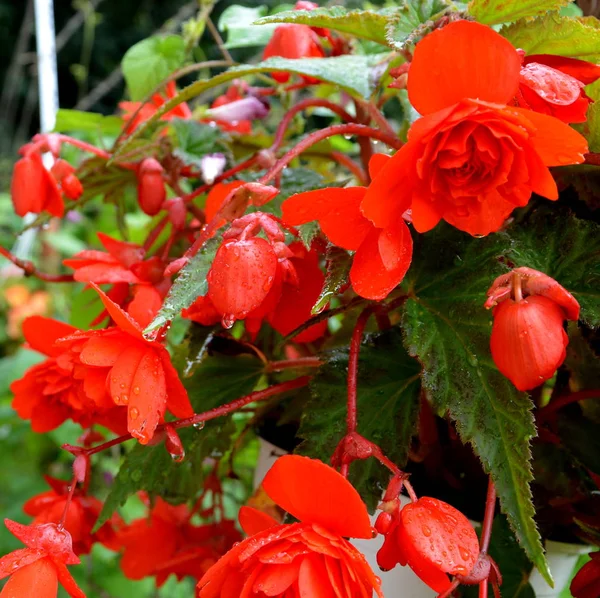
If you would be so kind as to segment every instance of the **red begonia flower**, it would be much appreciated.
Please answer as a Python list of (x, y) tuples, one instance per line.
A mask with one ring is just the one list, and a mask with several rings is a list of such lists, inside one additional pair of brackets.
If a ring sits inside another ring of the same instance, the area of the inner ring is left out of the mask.
[(439, 593), (448, 589), (451, 583), (448, 574), (465, 576), (469, 574), (477, 561), (479, 553), (479, 544), (476, 532), (466, 517), (459, 511), (447, 503), (428, 497), (424, 497), (401, 508), (385, 535), (385, 541), (377, 556), (378, 563), (383, 570), (390, 570), (398, 564), (407, 565), (429, 586)]
[[(317, 34), (307, 25), (287, 23), (278, 26), (275, 30), (272, 37), (266, 46), (263, 53), (263, 59), (265, 60), (271, 57), (281, 57), (290, 59), (311, 58), (322, 58), (325, 54)], [(291, 76), (287, 73), (278, 73), (272, 73), (273, 78), (280, 83), (284, 83), (288, 81)]]
[(600, 66), (580, 60), (550, 55), (531, 55), (525, 57), (520, 73), (519, 90), (517, 97), (517, 104), (521, 106), (544, 114), (548, 114), (568, 123), (577, 122), (585, 122), (588, 107), (592, 100), (585, 94), (584, 87), (600, 78)]
[[(95, 497), (85, 495), (81, 490), (77, 489), (70, 504), (64, 523), (64, 527), (69, 533), (72, 539), (73, 550), (77, 555), (88, 554), (93, 544), (99, 542), (111, 549), (118, 550), (113, 524), (119, 521), (114, 518), (103, 525), (100, 529), (93, 533), (92, 531), (104, 504)], [(64, 481), (45, 476), (46, 480), (51, 487), (51, 489), (29, 499), (23, 506), (23, 511), (34, 518), (31, 524), (36, 525), (59, 522), (66, 506), (69, 489), (69, 482)]]
[(277, 596), (284, 598), (299, 596), (336, 596), (342, 598), (370, 597), (375, 592), (382, 598), (380, 581), (373, 573), (362, 554), (347, 541), (344, 537), (371, 538), (372, 534), (367, 510), (358, 493), (343, 476), (322, 462), (288, 454), (277, 460), (263, 481), (264, 490), (278, 505), (301, 522), (289, 525), (275, 525), (272, 519), (252, 509), (245, 509), (241, 520), (247, 530), (256, 533), (233, 548), (208, 571), (197, 586), (199, 598), (209, 598)]
[(34, 151), (29, 151), (20, 159), (16, 163), (13, 170), (11, 185), (11, 196), (16, 214), (22, 217), (29, 212), (37, 214), (46, 211), (54, 216), (62, 217), (64, 213), (64, 205), (60, 190), (55, 179), (46, 169), (38, 152)]
[(571, 582), (570, 591), (574, 598), (597, 598), (600, 594), (600, 552), (595, 552), (590, 554), (591, 560), (582, 567)]
[(80, 181), (75, 174), (76, 168), (63, 159), (57, 159), (51, 169), (52, 177), (60, 184), (60, 188), (67, 197), (72, 200), (77, 200), (83, 194), (83, 187)]
[(485, 235), (498, 230), (514, 208), (526, 205), (533, 192), (553, 200), (558, 199), (558, 190), (547, 167), (581, 163), (588, 148), (584, 137), (557, 118), (509, 105), (517, 93), (521, 59), (508, 41), (488, 27), (474, 22), (457, 21), (431, 33), (417, 44), (408, 78), (408, 92), (412, 105), (424, 116), (411, 126), (407, 142), (380, 171), (369, 187), (361, 204), (362, 214), (380, 228), (387, 228), (394, 224), (408, 208), (412, 208), (412, 222), (418, 232), (428, 231), (442, 219), (473, 235)]
[(80, 560), (72, 551), (71, 537), (66, 530), (58, 528), (56, 524), (35, 525), (27, 526), (5, 519), (6, 526), (11, 532), (15, 536), (25, 544), (27, 548), (16, 550), (0, 559), (0, 579), (11, 576), (0, 593), (0, 598), (56, 598), (58, 591), (59, 582), (72, 598), (85, 598), (85, 594), (78, 586), (65, 565), (79, 564)]
[(151, 216), (155, 215), (161, 210), (166, 199), (166, 189), (163, 177), (164, 170), (161, 164), (155, 158), (146, 158), (140, 162), (137, 172), (137, 178), (138, 184), (137, 188), (138, 198), (138, 202), (142, 210), (147, 214)]
[(98, 385), (106, 388), (115, 405), (127, 407), (127, 430), (144, 445), (152, 439), (157, 425), (161, 422), (167, 409), (178, 418), (190, 417), (194, 413), (185, 390), (172, 363), (168, 352), (162, 343), (144, 338), (142, 326), (107, 297), (99, 288), (92, 284), (116, 326), (101, 330), (75, 334), (65, 339), (61, 339), (60, 344), (78, 353), (81, 363), (85, 366), (86, 378), (90, 385)]
[(225, 200), (232, 191), (244, 185), (244, 181), (231, 181), (233, 182), (219, 183), (212, 187), (206, 198), (205, 208), (204, 206), (206, 221), (209, 222), (212, 220), (223, 204)]
[(31, 419), (32, 429), (38, 433), (49, 432), (70, 418), (84, 427), (97, 423), (105, 426), (119, 434), (126, 432), (124, 418), (109, 397), (104, 386), (101, 377), (97, 384), (92, 376), (86, 378), (78, 354), (56, 344), (57, 340), (82, 332), (69, 325), (42, 316), (33, 316), (23, 321), (23, 333), (30, 349), (34, 350), (48, 357), (45, 361), (28, 369), (23, 377), (13, 382), (9, 387), (14, 395), (12, 407), (22, 419)]
[[(139, 108), (140, 110), (136, 117), (127, 129), (127, 133), (131, 133), (135, 129), (141, 124), (149, 119), (168, 101), (177, 95), (177, 89), (174, 81), (167, 83), (164, 96), (161, 93), (153, 95), (151, 101), (145, 104), (138, 102), (124, 101), (119, 103), (119, 107), (123, 112), (122, 118), (124, 122), (128, 121)], [(159, 120), (166, 121), (176, 118), (189, 119), (192, 117), (192, 112), (186, 102), (180, 104), (162, 116)]]
[(529, 268), (519, 268), (497, 278), (488, 292), (487, 308), (494, 306), (493, 314), (494, 320), (490, 343), (491, 353), (497, 368), (521, 391), (530, 390), (551, 377), (564, 360), (569, 339), (564, 329), (564, 319), (577, 320), (579, 316), (579, 304), (573, 296), (554, 280), (545, 274)]
[(191, 513), (186, 505), (176, 506), (171, 505), (158, 498), (149, 516), (134, 521), (119, 532), (118, 541), (124, 550), (121, 565), (123, 572), (127, 578), (136, 580), (155, 575), (158, 588), (164, 584), (170, 574), (175, 574), (179, 580), (188, 575), (200, 579), (205, 573), (233, 544), (241, 539), (241, 535), (235, 528), (233, 521), (225, 520), (215, 524), (195, 525), (190, 524)]
[(244, 318), (261, 304), (268, 294), (274, 282), (278, 263), (276, 254), (271, 244), (262, 238), (255, 237), (244, 240), (231, 239), (224, 242), (217, 252), (207, 277), (208, 285), (208, 296), (218, 311), (224, 314), (224, 319), (232, 324), (235, 320)]
[(412, 240), (410, 232), (400, 213), (395, 220), (390, 219), (385, 228), (379, 228), (361, 214), (360, 205), (369, 189), (362, 187), (328, 188), (297, 194), (286, 200), (282, 206), (284, 222), (297, 226), (317, 219), (323, 232), (333, 244), (350, 251), (355, 251), (350, 276), (352, 286), (356, 293), (368, 299), (380, 300), (386, 297), (403, 279), (410, 265), (412, 257)]

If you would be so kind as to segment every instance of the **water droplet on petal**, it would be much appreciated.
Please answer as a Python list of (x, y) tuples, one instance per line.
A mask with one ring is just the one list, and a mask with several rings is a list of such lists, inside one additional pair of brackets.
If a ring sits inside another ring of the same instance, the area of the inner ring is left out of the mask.
[(131, 419), (132, 420), (136, 420), (139, 416), (139, 411), (137, 408), (133, 407), (129, 409), (129, 416)]
[(421, 528), (421, 530), (424, 536), (428, 537), (431, 536), (431, 530), (427, 525), (423, 525)]
[(133, 389), (133, 393), (136, 395), (138, 395), (140, 394), (140, 390), (139, 386), (135, 386)]
[(233, 326), (236, 320), (235, 316), (232, 314), (225, 314), (223, 317), (221, 322), (223, 327), (226, 329), (231, 329)]
[(121, 402), (122, 405), (127, 405), (129, 401), (129, 399), (128, 395), (124, 394), (120, 396)]
[(176, 463), (181, 463), (185, 458), (185, 452), (184, 452), (180, 454), (172, 454), (171, 456), (172, 460)]
[(471, 559), (471, 552), (467, 549), (463, 547), (459, 547), (459, 553), (462, 559), (466, 561)]

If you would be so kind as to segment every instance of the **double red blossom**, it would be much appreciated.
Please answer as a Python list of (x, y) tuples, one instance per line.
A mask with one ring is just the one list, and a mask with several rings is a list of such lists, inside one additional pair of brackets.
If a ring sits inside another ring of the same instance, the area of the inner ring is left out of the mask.
[[(99, 528), (96, 532), (92, 532), (103, 505), (101, 501), (95, 497), (86, 495), (83, 490), (77, 489), (74, 494), (66, 512), (64, 527), (71, 537), (73, 550), (77, 555), (88, 554), (93, 544), (99, 542), (113, 550), (117, 550), (116, 535), (114, 525), (119, 523), (116, 517)], [(51, 489), (29, 499), (23, 506), (23, 511), (34, 518), (31, 524), (36, 525), (59, 522), (64, 512), (68, 501), (69, 489), (69, 482), (45, 476), (45, 478)]]
[(125, 419), (110, 398), (101, 379), (96, 385), (79, 359), (79, 355), (56, 343), (61, 338), (84, 333), (71, 326), (42, 316), (32, 316), (23, 322), (23, 332), (29, 348), (47, 356), (46, 360), (30, 368), (21, 379), (14, 381), (10, 387), (14, 396), (12, 407), (22, 419), (31, 420), (32, 429), (38, 433), (48, 432), (70, 419), (84, 427), (88, 427), (95, 423), (103, 425), (120, 434), (125, 431)]
[(586, 140), (576, 131), (552, 116), (509, 105), (517, 94), (521, 68), (521, 57), (508, 41), (488, 27), (473, 22), (457, 21), (431, 33), (417, 44), (408, 77), (408, 92), (411, 103), (424, 116), (414, 123), (408, 132), (408, 141), (381, 170), (369, 187), (361, 204), (361, 213), (378, 227), (384, 229), (394, 225), (408, 208), (412, 208), (412, 220), (416, 231), (427, 232), (442, 219), (473, 235), (485, 235), (498, 230), (515, 207), (526, 206), (533, 192), (552, 200), (558, 199), (558, 190), (547, 167), (582, 163), (588, 150)]
[[(410, 265), (412, 257), (412, 237), (401, 213), (389, 221), (384, 228), (377, 227), (361, 213), (361, 205), (370, 189), (363, 187), (350, 187), (348, 188), (327, 188), (298, 194), (287, 199), (283, 204), (283, 220), (290, 225), (298, 225), (317, 220), (322, 230), (331, 243), (350, 251), (355, 251), (350, 276), (352, 286), (356, 293), (366, 298), (380, 300), (386, 297), (403, 279)], [(389, 158), (382, 154), (373, 157), (370, 163), (371, 176), (375, 176), (388, 162)]]
[(488, 291), (487, 308), (494, 307), (494, 321), (490, 344), (493, 359), (501, 373), (511, 380), (519, 390), (530, 390), (553, 376), (556, 370), (565, 360), (568, 337), (564, 329), (564, 319), (576, 321), (579, 317), (579, 305), (576, 299), (554, 279), (533, 269), (522, 267), (497, 278)]
[(585, 94), (584, 87), (600, 78), (600, 66), (585, 61), (553, 55), (530, 55), (524, 57), (523, 64), (520, 71), (518, 92), (516, 100), (517, 105), (534, 111), (553, 116), (567, 123), (578, 123), (585, 122), (587, 110), (592, 100)]
[(237, 596), (278, 596), (285, 598), (300, 596), (337, 596), (341, 598), (371, 597), (374, 592), (381, 598), (380, 580), (373, 573), (362, 554), (347, 541), (345, 537), (372, 538), (372, 533), (368, 512), (356, 490), (337, 472), (321, 462), (303, 457), (290, 455), (281, 457), (266, 475), (262, 485), (269, 497), (300, 522), (282, 526), (268, 515), (245, 506), (240, 513), (240, 521), (245, 531), (252, 535), (233, 548), (208, 571), (198, 584), (198, 598), (221, 598)]
[(118, 543), (123, 552), (121, 567), (126, 577), (135, 580), (155, 575), (157, 587), (162, 586), (172, 573), (179, 579), (189, 575), (199, 580), (214, 563), (242, 537), (235, 527), (233, 521), (227, 520), (212, 524), (194, 525), (189, 522), (192, 514), (186, 505), (172, 506), (158, 498), (148, 517), (133, 521), (118, 533)]
[(0, 594), (0, 598), (56, 598), (59, 582), (72, 598), (85, 598), (85, 595), (78, 586), (68, 570), (67, 565), (79, 564), (80, 560), (73, 551), (70, 533), (54, 524), (25, 526), (5, 518), (5, 525), (13, 534), (28, 547), (16, 550), (0, 559), (0, 579), (10, 576)]
[(600, 552), (594, 552), (590, 554), (591, 560), (583, 566), (573, 579), (570, 586), (570, 592), (574, 598), (597, 598), (600, 594)]

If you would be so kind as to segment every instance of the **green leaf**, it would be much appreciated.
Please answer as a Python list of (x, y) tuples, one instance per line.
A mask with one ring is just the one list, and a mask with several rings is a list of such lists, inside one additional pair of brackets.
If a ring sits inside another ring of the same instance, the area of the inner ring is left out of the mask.
[[(360, 354), (358, 384), (358, 432), (381, 447), (385, 454), (401, 468), (406, 464), (411, 439), (416, 427), (418, 416), (420, 388), (418, 363), (409, 357), (404, 348), (400, 331), (396, 328), (383, 333), (369, 336), (362, 344)], [(303, 441), (299, 449), (301, 453), (327, 462), (346, 431), (346, 411), (348, 352), (344, 349), (331, 352), (311, 383), (312, 398), (304, 410), (298, 435)], [(350, 480), (372, 510), (381, 498), (382, 489), (390, 475), (374, 458), (355, 462), (350, 469)]]
[(468, 12), (479, 22), (489, 25), (505, 23), (528, 17), (536, 16), (550, 11), (557, 10), (569, 4), (573, 0), (471, 0), (468, 6)]
[(421, 36), (421, 31), (425, 32), (428, 27), (436, 20), (440, 18), (446, 11), (452, 10), (456, 10), (456, 5), (449, 0), (404, 0), (404, 4), (399, 10), (396, 16), (391, 20), (386, 33), (386, 37), (388, 44), (397, 49), (402, 50), (409, 39)]
[(298, 229), (300, 238), (306, 248), (310, 250), (313, 241), (319, 233), (320, 229), (317, 221), (313, 221), (299, 226)]
[(397, 16), (399, 12), (397, 8), (388, 8), (377, 10), (349, 10), (340, 5), (327, 8), (319, 8), (312, 10), (292, 10), (261, 18), (256, 21), (255, 25), (265, 25), (275, 23), (294, 23), (303, 24), (313, 27), (321, 27), (349, 34), (355, 37), (369, 40), (383, 45), (387, 45), (385, 33), (388, 26), (393, 18)]
[(333, 297), (349, 282), (349, 274), (353, 259), (348, 252), (335, 246), (330, 244), (327, 249), (326, 256), (326, 276), (323, 288), (316, 302), (311, 311), (311, 315), (316, 315), (322, 311)]
[(220, 236), (208, 240), (203, 247), (182, 269), (170, 290), (161, 308), (153, 320), (143, 332), (148, 333), (164, 325), (180, 314), (181, 310), (188, 307), (195, 301), (197, 297), (205, 295), (207, 291), (207, 275), (217, 250), (222, 242)]
[(529, 54), (550, 54), (584, 59), (594, 63), (600, 61), (600, 24), (598, 20), (592, 17), (576, 18), (560, 16), (557, 12), (553, 12), (532, 20), (523, 19), (502, 28), (499, 32), (517, 48), (521, 48)]
[(373, 54), (371, 55), (348, 55), (324, 58), (289, 59), (274, 57), (255, 65), (243, 65), (234, 67), (207, 80), (200, 80), (181, 90), (178, 95), (167, 102), (149, 119), (142, 124), (127, 138), (113, 155), (113, 159), (124, 153), (131, 143), (157, 122), (166, 113), (178, 106), (215, 87), (237, 78), (261, 73), (284, 72), (308, 76), (336, 85), (342, 90), (354, 95), (369, 97), (379, 82), (372, 75), (376, 66), (388, 58), (388, 54)]
[(435, 230), (419, 237), (415, 247), (414, 260), (406, 280), (411, 297), (405, 305), (403, 319), (406, 343), (410, 354), (418, 358), (423, 367), (423, 385), (433, 406), (440, 415), (447, 413), (456, 424), (462, 442), (471, 444), (482, 463), (484, 469), (494, 480), (502, 508), (526, 553), (547, 579), (551, 578), (534, 518), (535, 513), (530, 486), (532, 478), (530, 440), (536, 433), (531, 412), (533, 405), (526, 394), (518, 392), (508, 379), (499, 373), (490, 355), (491, 314), (483, 308), (486, 291), (497, 276), (506, 270), (497, 259), (505, 252), (510, 240), (500, 233), (483, 239), (474, 239), (447, 226), (438, 226)]
[(118, 135), (123, 126), (123, 120), (116, 116), (105, 116), (101, 114), (69, 109), (59, 109), (56, 119), (54, 130), (56, 132), (89, 132), (106, 135)]
[(177, 145), (173, 153), (187, 165), (193, 165), (200, 166), (202, 157), (208, 154), (213, 153), (219, 149), (218, 144), (220, 140), (224, 137), (220, 129), (209, 125), (192, 120), (180, 119), (172, 119), (170, 122)]
[(257, 27), (255, 21), (268, 14), (268, 8), (264, 5), (253, 7), (249, 7), (237, 5), (231, 5), (226, 8), (221, 15), (218, 22), (218, 29), (227, 33), (227, 39), (225, 47), (229, 49), (266, 45), (271, 37), (275, 26), (267, 27)]
[(600, 83), (597, 82), (592, 85), (588, 86), (586, 90), (587, 95), (595, 101), (589, 105), (587, 115), (587, 122), (585, 127), (586, 137), (588, 141), (590, 152), (600, 152)]
[[(96, 525), (97, 530), (129, 496), (142, 490), (176, 504), (184, 502), (194, 497), (202, 487), (204, 477), (203, 462), (208, 457), (222, 456), (230, 447), (230, 439), (236, 428), (231, 418), (210, 421), (202, 428), (186, 428), (178, 431), (186, 452), (184, 462), (174, 463), (162, 442), (154, 446), (136, 445), (125, 457), (108, 495)], [(196, 412), (206, 411), (252, 392), (262, 374), (263, 366), (257, 358), (247, 355), (228, 357), (218, 354), (212, 357), (205, 357), (188, 372), (192, 377), (182, 377)], [(188, 346), (193, 355), (193, 340)]]
[(514, 242), (507, 256), (517, 266), (528, 266), (547, 274), (556, 280), (576, 297), (581, 307), (580, 319), (590, 326), (595, 327), (600, 326), (600, 225), (591, 221), (578, 219), (567, 208), (551, 205), (537, 210), (528, 219), (508, 231)]
[(183, 37), (176, 35), (156, 36), (145, 39), (132, 46), (125, 54), (121, 66), (132, 101), (139, 101), (143, 99), (174, 71), (182, 67), (185, 61), (185, 43)]

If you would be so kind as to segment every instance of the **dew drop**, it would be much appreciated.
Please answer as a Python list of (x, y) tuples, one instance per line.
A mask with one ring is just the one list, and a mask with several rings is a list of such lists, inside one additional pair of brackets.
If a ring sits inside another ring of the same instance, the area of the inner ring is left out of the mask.
[(431, 536), (431, 530), (427, 525), (423, 525), (421, 528), (421, 530), (424, 536), (429, 537)]
[(139, 395), (140, 393), (140, 388), (139, 386), (135, 386), (133, 389), (133, 393), (136, 395)]
[(125, 389), (126, 387), (125, 383), (121, 383), (120, 386), (121, 389)]
[(223, 317), (221, 322), (223, 327), (226, 329), (231, 329), (233, 326), (236, 320), (235, 316), (232, 314), (225, 314)]
[(129, 409), (129, 416), (131, 419), (132, 420), (136, 420), (139, 416), (139, 411), (137, 408), (133, 407)]
[(205, 426), (205, 422), (198, 422), (193, 424), (193, 427), (198, 430), (202, 430)]
[(122, 394), (120, 398), (121, 400), (121, 404), (123, 405), (127, 405), (129, 401), (129, 398), (127, 394)]
[(171, 455), (171, 459), (176, 463), (181, 463), (185, 458), (185, 452), (184, 452), (180, 454), (173, 454)]
[(470, 560), (471, 556), (471, 552), (465, 548), (463, 547), (459, 547), (459, 553), (462, 559), (466, 561)]

